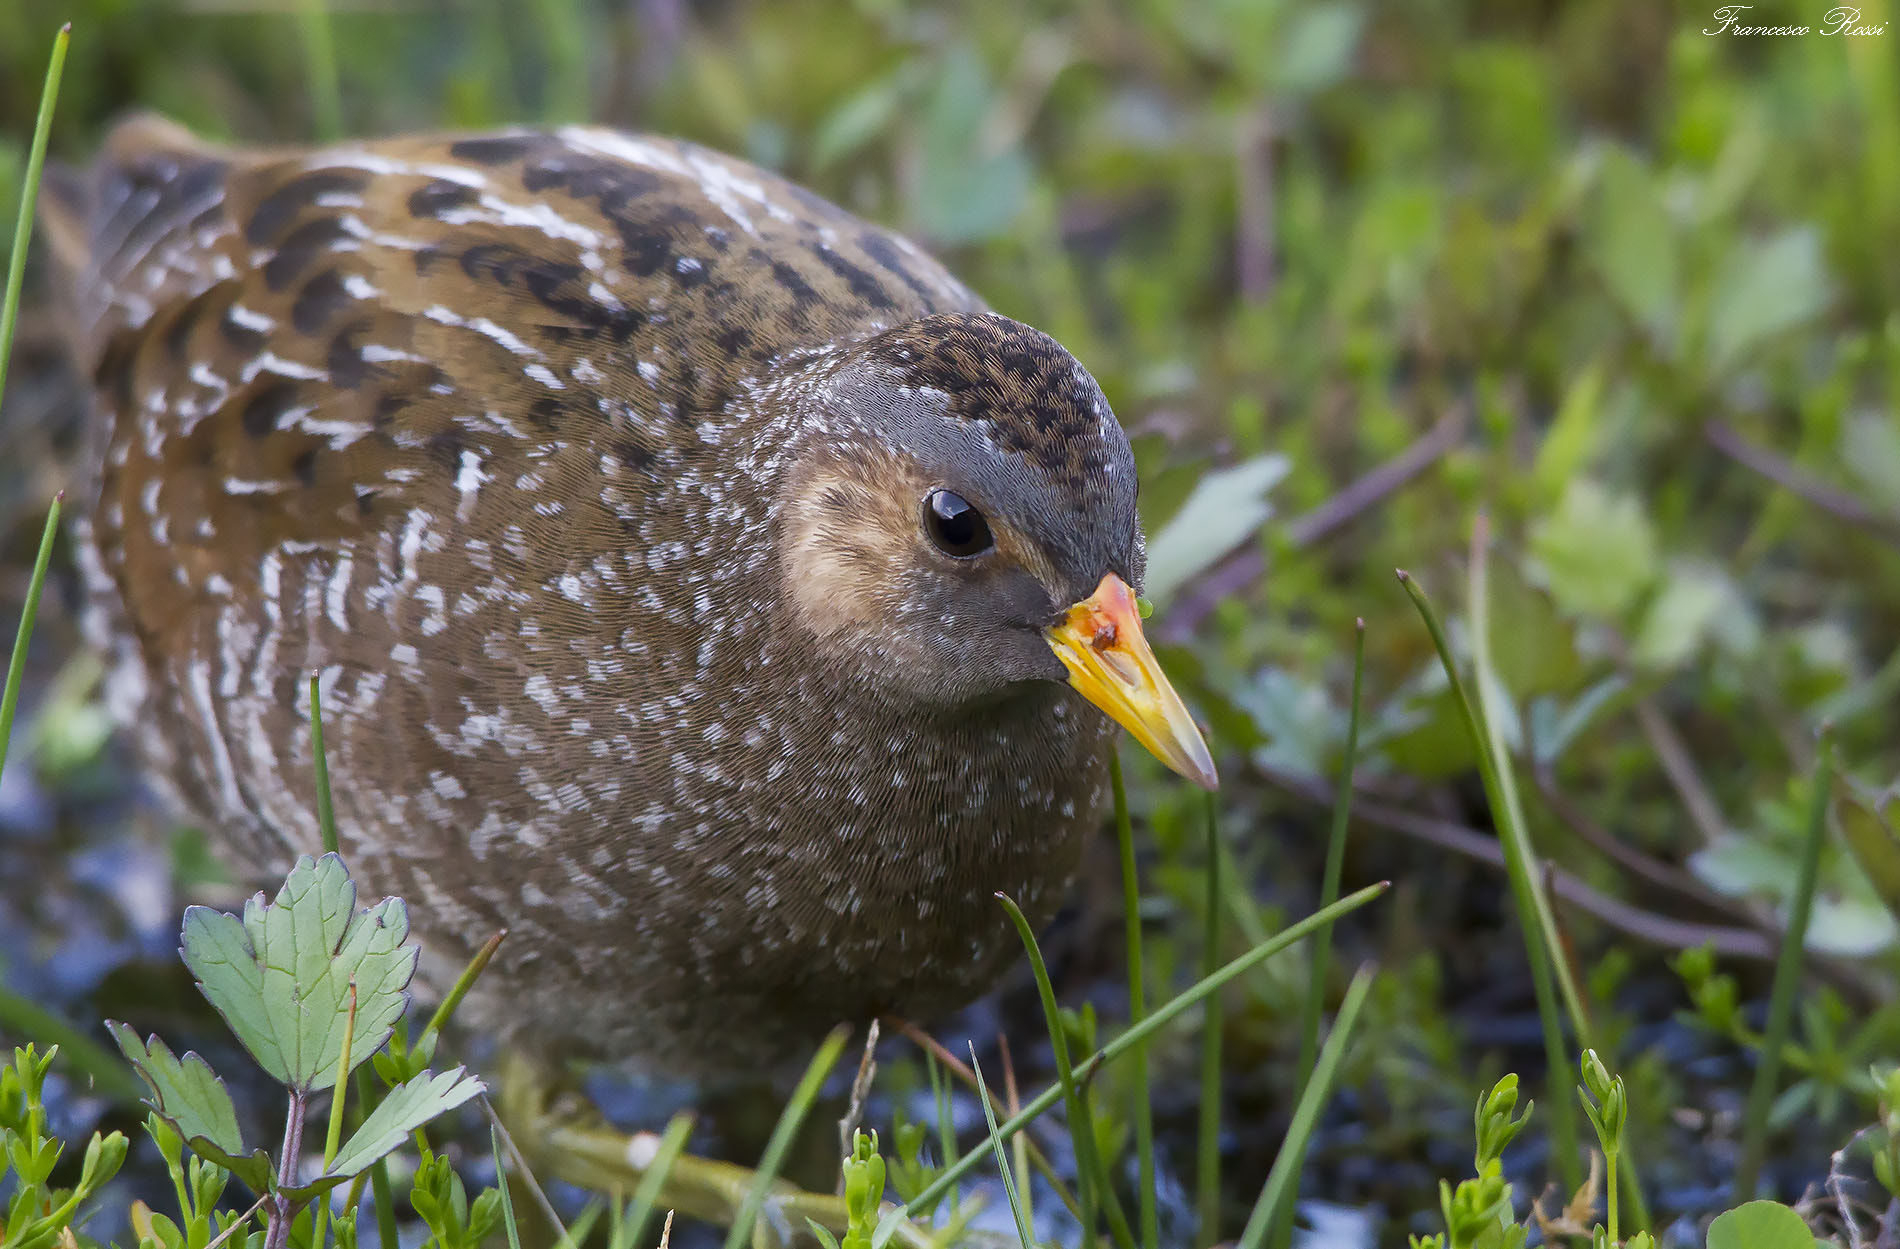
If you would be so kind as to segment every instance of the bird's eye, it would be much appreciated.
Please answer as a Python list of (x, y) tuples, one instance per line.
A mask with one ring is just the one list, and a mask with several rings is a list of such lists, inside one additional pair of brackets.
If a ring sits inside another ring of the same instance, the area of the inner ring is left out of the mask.
[(924, 514), (925, 528), (934, 544), (947, 555), (960, 558), (973, 557), (991, 548), (994, 542), (990, 529), (982, 513), (961, 496), (950, 490), (939, 489), (932, 492), (925, 501)]

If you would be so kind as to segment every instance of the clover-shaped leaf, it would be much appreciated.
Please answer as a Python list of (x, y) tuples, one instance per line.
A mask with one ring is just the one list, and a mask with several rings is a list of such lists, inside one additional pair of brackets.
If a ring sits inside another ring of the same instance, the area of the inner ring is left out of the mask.
[(197, 1053), (188, 1052), (181, 1061), (157, 1035), (142, 1043), (129, 1025), (108, 1021), (107, 1028), (154, 1096), (146, 1103), (170, 1124), (198, 1155), (227, 1168), (255, 1192), (266, 1192), (273, 1171), (268, 1157), (262, 1149), (246, 1153), (231, 1098), (220, 1080)]
[(383, 1047), (408, 1003), (407, 987), (415, 971), (418, 950), (404, 944), (409, 929), (403, 901), (391, 897), (371, 910), (355, 910), (356, 888), (339, 856), (327, 853), (320, 859), (300, 858), (271, 903), (259, 892), (246, 904), (242, 919), (197, 905), (185, 912), (182, 956), (205, 994), (253, 1056), (274, 1078), (304, 1094), (334, 1085), (350, 1011), (352, 981), (356, 995), (352, 1068)]
[(1708, 1249), (1816, 1249), (1816, 1238), (1799, 1215), (1788, 1207), (1771, 1201), (1759, 1200), (1746, 1203), (1719, 1216), (1710, 1224), (1707, 1237)]

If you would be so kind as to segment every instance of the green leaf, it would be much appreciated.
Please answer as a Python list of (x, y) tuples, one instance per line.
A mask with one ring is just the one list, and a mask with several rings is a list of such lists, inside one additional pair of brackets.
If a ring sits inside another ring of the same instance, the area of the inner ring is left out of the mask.
[(1841, 432), (1841, 462), (1886, 508), (1900, 510), (1900, 413), (1869, 411), (1851, 416)]
[(1752, 608), (1720, 566), (1683, 561), (1674, 565), (1659, 593), (1647, 607), (1630, 655), (1639, 666), (1654, 670), (1676, 669), (1692, 660), (1712, 635), (1726, 641), (1731, 649), (1746, 652), (1760, 639)]
[(936, 241), (947, 243), (972, 242), (1002, 233), (1028, 202), (1033, 170), (1019, 143), (996, 150), (986, 132), (996, 94), (982, 59), (967, 45), (956, 45), (945, 53), (935, 88), (925, 109), (917, 184), (909, 206), (917, 227)]
[(1896, 917), (1900, 917), (1900, 796), (1889, 794), (1882, 799), (1844, 780), (1838, 784), (1835, 799), (1835, 816), (1849, 850), (1881, 901)]
[(1651, 522), (1636, 497), (1611, 495), (1603, 486), (1586, 477), (1570, 481), (1556, 510), (1533, 527), (1530, 548), (1542, 563), (1552, 595), (1564, 610), (1585, 615), (1619, 619), (1651, 584), (1657, 574), (1657, 541)]
[(486, 1091), (482, 1081), (459, 1067), (440, 1073), (425, 1073), (389, 1091), (383, 1100), (342, 1147), (324, 1175), (349, 1180), (400, 1145), (416, 1129)]
[(1607, 286), (1624, 310), (1658, 346), (1666, 351), (1673, 345), (1681, 283), (1678, 264), (1679, 244), (1654, 176), (1636, 158), (1619, 148), (1612, 150), (1603, 164), (1592, 247), (1593, 258)]
[(1811, 228), (1792, 228), (1763, 243), (1746, 238), (1738, 241), (1713, 296), (1705, 343), (1705, 362), (1711, 374), (1733, 366), (1755, 349), (1822, 312), (1829, 299), (1829, 284), (1819, 234)]
[(1159, 604), (1194, 576), (1209, 567), (1249, 537), (1272, 515), (1272, 507), (1263, 496), (1289, 472), (1289, 461), (1282, 455), (1265, 455), (1230, 468), (1215, 470), (1204, 476), (1178, 511), (1149, 544), (1144, 596)]
[(1797, 1213), (1788, 1207), (1772, 1201), (1752, 1201), (1722, 1214), (1711, 1223), (1707, 1238), (1707, 1249), (1815, 1249), (1817, 1240)]
[(1536, 454), (1532, 474), (1539, 506), (1548, 506), (1558, 501), (1566, 484), (1585, 473), (1602, 440), (1604, 429), (1603, 394), (1606, 371), (1602, 359), (1594, 359), (1576, 375), (1570, 384)]
[(408, 1003), (407, 987), (415, 971), (418, 949), (404, 944), (409, 928), (402, 900), (389, 898), (372, 910), (355, 910), (356, 888), (339, 856), (327, 853), (320, 859), (300, 858), (271, 904), (260, 893), (247, 902), (242, 920), (198, 905), (187, 909), (183, 930), (183, 957), (210, 1001), (265, 1070), (288, 1086), (306, 1092), (329, 1088), (336, 1081), (354, 981), (357, 996), (352, 1068), (382, 1047)]
[(222, 1082), (197, 1053), (188, 1051), (181, 1062), (155, 1034), (142, 1044), (131, 1027), (108, 1020), (107, 1028), (153, 1095), (147, 1102), (200, 1156), (226, 1167), (256, 1193), (267, 1189), (272, 1171), (269, 1158), (262, 1149), (246, 1154), (233, 1103)]
[(890, 126), (896, 117), (910, 79), (915, 76), (903, 71), (880, 78), (860, 88), (844, 99), (818, 124), (813, 136), (811, 162), (814, 170), (823, 170), (851, 155), (869, 143)]
[(1290, 16), (1290, 25), (1278, 42), (1281, 52), (1274, 86), (1283, 93), (1298, 95), (1317, 91), (1338, 82), (1350, 70), (1365, 16), (1359, 5), (1345, 3), (1324, 3), (1303, 8)]

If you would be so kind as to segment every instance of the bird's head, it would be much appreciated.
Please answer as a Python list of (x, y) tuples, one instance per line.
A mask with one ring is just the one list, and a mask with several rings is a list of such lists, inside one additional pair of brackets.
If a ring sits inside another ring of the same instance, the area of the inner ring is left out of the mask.
[(856, 345), (803, 400), (823, 435), (799, 447), (779, 505), (779, 547), (787, 600), (818, 646), (838, 660), (868, 671), (889, 695), (949, 709), (1003, 698), (1026, 682), (1067, 681), (1174, 770), (1208, 788), (1217, 780), (1202, 737), (1145, 642), (1136, 603), (1146, 557), (1136, 510), (1136, 471), (1128, 442), (1095, 381), (1072, 355), (1046, 334), (995, 314), (940, 314), (912, 321)]

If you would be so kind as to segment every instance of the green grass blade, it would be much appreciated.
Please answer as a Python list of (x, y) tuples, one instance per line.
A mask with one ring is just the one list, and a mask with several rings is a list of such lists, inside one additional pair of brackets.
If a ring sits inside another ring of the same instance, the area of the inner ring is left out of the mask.
[(518, 1225), (507, 1180), (507, 1169), (499, 1130), (490, 1124), (491, 1147), (496, 1168), (496, 1186), (499, 1193), (506, 1239), (509, 1249), (521, 1249)]
[[(1332, 817), (1319, 904), (1322, 908), (1337, 900), (1340, 890), (1346, 839), (1350, 818), (1359, 731), (1365, 651), (1365, 626), (1362, 618), (1356, 622), (1354, 662), (1347, 732)], [(1316, 933), (1313, 944), (1297, 1069), (1302, 1086), (1311, 1075), (1317, 1057), (1326, 975), (1329, 968), (1333, 932), (1329, 926)]]
[[(70, 22), (56, 33), (44, 82), (18, 206), (4, 296), (0, 303), (0, 398), (4, 394), (33, 219), (53, 115), (71, 37)], [(24, 672), (26, 655), (63, 506), (63, 492), (56, 496), (48, 513), (10, 659), (4, 693), (0, 695), (0, 770), (4, 770)]]
[[(150, 1092), (132, 1072), (119, 1052), (108, 1049), (47, 1008), (0, 985), (0, 1042), (20, 1044), (31, 1038), (43, 1045), (57, 1046), (60, 1065), (118, 1103), (131, 1106)], [(0, 1054), (7, 1051), (0, 1045)]]
[[(1332, 816), (1319, 905), (1328, 906), (1339, 897), (1352, 799), (1360, 723), (1365, 650), (1365, 622), (1355, 620), (1355, 650), (1347, 730)], [(1332, 949), (1331, 926), (1320, 929), (1313, 941), (1306, 999), (1303, 1005), (1301, 1041), (1297, 1063), (1298, 1085), (1302, 1090), (1312, 1077), (1319, 1047), (1320, 1022)], [(1290, 1204), (1296, 1195), (1290, 1190), (1285, 1197), (1289, 1207), (1275, 1212), (1274, 1221), (1277, 1231), (1273, 1244), (1283, 1247), (1290, 1244), (1293, 1224)]]
[(541, 34), (545, 76), (543, 82), (541, 110), (543, 120), (550, 124), (587, 122), (591, 111), (589, 64), (590, 39), (584, 6), (576, 0), (536, 0), (537, 25)]
[(0, 694), (0, 771), (4, 770), (10, 747), (10, 740), (23, 678), (28, 646), (33, 629), (63, 506), (63, 492), (56, 496), (47, 516), (10, 658), (4, 692)]
[[(387, 1158), (377, 1159), (370, 1169), (372, 1200), (378, 1234), (378, 1246), (393, 1246), (398, 1244), (398, 1230), (394, 1207), (393, 1192), (388, 1172)], [(367, 1064), (355, 1072), (359, 1105), (367, 1106), (372, 1087)]]
[(312, 675), (309, 683), (312, 747), (313, 752), (317, 808), (323, 848), (328, 853), (339, 853), (332, 796), (320, 710), (318, 676)]
[(1328, 1096), (1360, 1010), (1376, 972), (1369, 964), (1358, 971), (1349, 987), (1312, 1076), (1303, 1091), (1278, 1154), (1236, 1249), (1259, 1249), (1273, 1223), (1290, 1222), (1292, 1204), (1311, 1134)]
[(494, 934), (470, 960), (432, 1015), (417, 1042), (419, 1046), (432, 1034), (438, 1034), (446, 1028), (456, 1009), (489, 964), (509, 930), (503, 929)]
[(1812, 785), (1805, 837), (1792, 904), (1776, 963), (1763, 1047), (1757, 1066), (1745, 1112), (1742, 1156), (1734, 1177), (1732, 1199), (1737, 1204), (1753, 1199), (1765, 1150), (1769, 1114), (1776, 1090), (1781, 1057), (1788, 1041), (1803, 958), (1802, 954), (1817, 883), (1821, 850), (1825, 841), (1828, 798), (1832, 788), (1832, 744), (1824, 728)]
[[(1133, 834), (1117, 747), (1111, 750), (1109, 760), (1123, 888), (1130, 1029), (1139, 1027), (1146, 1015), (1140, 906), (1140, 889), (1133, 843)], [(1152, 1109), (1144, 1047), (1137, 1046), (1131, 1072), (1131, 1093), (1139, 1169), (1138, 1186), (1139, 1216), (1142, 1249), (1159, 1249), (1159, 1226), (1155, 1175)]]
[(298, 10), (300, 35), (312, 105), (312, 120), (316, 138), (322, 141), (332, 141), (341, 137), (343, 130), (340, 83), (330, 15), (323, 0), (301, 0)]
[[(1219, 993), (1208, 997), (1203, 1012), (1200, 1064), (1200, 1103), (1197, 1127), (1196, 1182), (1199, 1244), (1212, 1245), (1219, 1241), (1221, 1076), (1223, 1012)], [(1209, 976), (1218, 970), (1223, 856), (1218, 826), (1218, 798), (1211, 792), (1206, 795), (1206, 853), (1202, 976)]]
[(990, 1142), (1004, 1184), (1006, 1195), (1017, 1229), (1021, 1245), (1028, 1249), (1036, 1244), (1030, 1219), (1015, 1182), (1002, 1139), (998, 1132), (994, 1109), (981, 1073), (973, 1043), (970, 1048), (971, 1067), (977, 1081), (979, 1097), (990, 1133)]
[[(1097, 1212), (1103, 1199), (1114, 1200), (1096, 1144), (1094, 1119), (1087, 1100), (1081, 1093), (1074, 1077), (1068, 1046), (1052, 984), (1032, 928), (1016, 903), (1000, 892), (996, 896), (1007, 911), (1024, 944), (1040, 996), (1077, 1163), (1080, 1215), (1084, 1246), (1094, 1244), (1097, 1228)], [(1116, 1241), (1124, 1249), (1131, 1247), (1124, 1219)]]
[(34, 212), (56, 100), (71, 36), (71, 23), (66, 23), (56, 34), (42, 93), (22, 185), (21, 201), (18, 206), (3, 303), (0, 303), (0, 396), (4, 393)]
[(662, 1136), (653, 1159), (645, 1170), (630, 1202), (621, 1229), (625, 1239), (616, 1236), (609, 1249), (638, 1249), (667, 1179), (684, 1148), (694, 1124), (694, 1116), (683, 1111), (670, 1120)]
[(849, 1037), (849, 1029), (841, 1026), (832, 1031), (819, 1048), (782, 1112), (769, 1139), (763, 1156), (724, 1244), (726, 1249), (739, 1249), (746, 1244), (797, 1129), (815, 1101), (825, 1078), (837, 1062)]
[[(1155, 1010), (1144, 1021), (1115, 1038), (1074, 1070), (1077, 1080), (1084, 1085), (1099, 1068), (1139, 1046), (1169, 1023), (1238, 977), (1317, 930), (1385, 894), (1390, 888), (1390, 882), (1381, 882), (1352, 893), (1335, 904), (1285, 928), (1269, 940), (1228, 962), (1212, 976), (1205, 977)], [(979, 1148), (946, 1166), (933, 1182), (907, 1204), (910, 1209), (929, 1209), (975, 1166), (983, 1154)], [(991, 1135), (993, 1139), (1003, 1139), (1023, 1129), (1061, 1099), (1060, 1085), (1046, 1089)]]
[[(1435, 608), (1415, 580), (1401, 569), (1399, 579), (1423, 619), (1447, 676), (1473, 749), (1503, 851), (1537, 1001), (1551, 1081), (1568, 1069), (1569, 1042), (1564, 1038), (1557, 1012), (1558, 990), (1553, 983), (1553, 972), (1568, 985), (1567, 966), (1554, 956), (1560, 948), (1554, 917), (1532, 864), (1532, 853), (1519, 813), (1507, 799), (1494, 740), (1459, 671)], [(1565, 1097), (1552, 1097), (1553, 1149), (1567, 1191), (1576, 1191), (1583, 1183), (1580, 1143), (1575, 1115)], [(1589, 1031), (1580, 993), (1572, 984), (1563, 996), (1579, 1046), (1590, 1046)], [(1474, 650), (1482, 653), (1485, 631), (1479, 623), (1484, 617), (1481, 576), (1471, 604)]]

